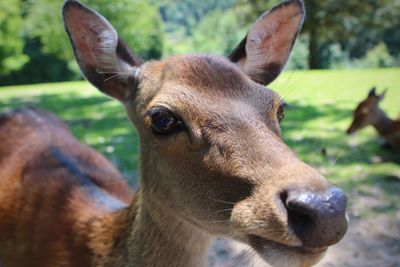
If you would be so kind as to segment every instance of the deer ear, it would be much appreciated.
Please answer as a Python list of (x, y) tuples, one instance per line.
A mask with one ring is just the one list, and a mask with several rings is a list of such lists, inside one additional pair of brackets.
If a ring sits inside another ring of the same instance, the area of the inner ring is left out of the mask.
[(376, 93), (376, 87), (375, 86), (371, 88), (368, 94), (368, 97), (376, 97), (377, 96)]
[(266, 85), (273, 81), (280, 73), (288, 59), (297, 36), (301, 28), (305, 14), (304, 4), (302, 0), (288, 0), (274, 7), (269, 11), (265, 12), (255, 23), (250, 30), (247, 35), (231, 54), (227, 57), (233, 62), (239, 64), (244, 71), (249, 75), (251, 79), (260, 84)]
[(74, 53), (81, 70), (86, 78), (88, 80), (101, 91), (123, 102), (135, 87), (136, 82), (136, 70), (142, 64), (142, 60), (136, 56), (118, 36), (117, 32), (113, 27), (104, 17), (75, 0), (67, 0), (63, 7), (63, 16), (65, 27), (72, 45)]
[(379, 101), (383, 100), (386, 94), (387, 90), (387, 87), (381, 94), (377, 96), (378, 100)]

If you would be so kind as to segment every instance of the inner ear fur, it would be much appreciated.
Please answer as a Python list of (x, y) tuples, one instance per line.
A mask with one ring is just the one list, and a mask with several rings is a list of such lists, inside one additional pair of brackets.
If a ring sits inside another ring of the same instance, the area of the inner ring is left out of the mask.
[(63, 8), (63, 16), (65, 27), (72, 45), (75, 56), (82, 72), (85, 77), (89, 81), (101, 91), (121, 101), (123, 101), (129, 94), (136, 82), (135, 71), (143, 62), (140, 58), (135, 55), (118, 35), (116, 31), (110, 23), (102, 16), (95, 11), (74, 0), (65, 1)]
[(295, 41), (302, 26), (305, 14), (304, 2), (300, 0), (289, 0), (277, 5), (270, 10), (261, 15), (252, 27), (246, 36), (228, 57), (233, 62), (237, 63), (247, 74), (254, 81), (261, 84), (266, 85), (272, 82), (281, 72), (289, 57)]

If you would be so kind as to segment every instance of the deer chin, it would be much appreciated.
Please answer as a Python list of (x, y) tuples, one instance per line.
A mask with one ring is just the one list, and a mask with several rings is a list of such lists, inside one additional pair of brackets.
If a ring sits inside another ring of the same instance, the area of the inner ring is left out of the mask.
[(317, 263), (322, 259), (326, 252), (328, 247), (312, 248), (301, 246), (290, 246), (256, 236), (248, 236), (248, 242), (263, 260), (272, 266), (287, 267), (303, 267), (315, 265)]

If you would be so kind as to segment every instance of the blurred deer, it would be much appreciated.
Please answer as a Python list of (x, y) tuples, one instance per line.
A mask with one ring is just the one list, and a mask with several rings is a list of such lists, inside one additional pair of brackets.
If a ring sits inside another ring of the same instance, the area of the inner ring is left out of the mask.
[(78, 62), (85, 77), (101, 91), (121, 102), (140, 137), (140, 169), (139, 188), (134, 197), (113, 167), (99, 155), (75, 140), (63, 126), (47, 116), (36, 113), (9, 117), (3, 120), (0, 133), (0, 261), (2, 266), (10, 267), (21, 266), (108, 266), (112, 267), (141, 266), (205, 266), (209, 244), (213, 236), (227, 237), (248, 244), (266, 261), (276, 266), (309, 266), (318, 262), (329, 246), (339, 242), (348, 228), (345, 214), (346, 198), (341, 190), (332, 186), (314, 169), (300, 160), (282, 140), (280, 126), (284, 111), (284, 102), (278, 94), (265, 87), (278, 76), (287, 60), (302, 24), (305, 11), (302, 0), (289, 0), (276, 6), (257, 20), (243, 40), (228, 58), (206, 55), (189, 55), (175, 56), (164, 60), (144, 62), (128, 48), (108, 21), (99, 14), (76, 1), (66, 1), (63, 10), (64, 23)]
[(361, 102), (359, 104), (353, 113), (353, 120), (350, 126), (346, 131), (349, 135), (365, 127), (369, 126), (373, 126), (381, 137), (385, 140), (385, 147), (390, 147), (400, 149), (400, 118), (395, 120), (390, 119), (386, 114), (379, 106), (380, 101), (385, 97), (386, 90), (378, 95), (374, 86), (369, 92), (367, 98)]

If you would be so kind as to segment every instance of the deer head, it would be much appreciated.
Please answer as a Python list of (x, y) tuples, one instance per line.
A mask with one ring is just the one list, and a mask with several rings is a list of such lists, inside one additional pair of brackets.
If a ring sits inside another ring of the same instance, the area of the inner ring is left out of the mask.
[(385, 97), (386, 91), (385, 89), (379, 96), (376, 92), (376, 87), (372, 87), (369, 92), (367, 98), (360, 102), (356, 108), (353, 113), (353, 121), (349, 127), (346, 131), (347, 134), (351, 134), (365, 127), (370, 125), (374, 125), (378, 122), (382, 115), (382, 111), (379, 107), (380, 101)]
[(283, 2), (264, 14), (257, 20), (243, 40), (228, 58), (206, 55), (183, 55), (170, 57), (164, 60), (143, 62), (128, 48), (108, 21), (96, 12), (75, 1), (67, 1), (64, 7), (64, 21), (79, 65), (86, 78), (101, 91), (121, 102), (140, 135), (141, 163), (140, 193), (143, 205), (148, 205), (153, 213), (167, 212), (170, 218), (177, 218), (208, 234), (229, 237), (249, 244), (266, 260), (279, 266), (305, 266), (315, 263), (329, 246), (339, 241), (347, 229), (345, 214), (346, 199), (342, 191), (333, 187), (315, 170), (303, 162), (286, 146), (281, 137), (280, 122), (284, 113), (284, 102), (278, 94), (265, 87), (277, 77), (285, 65), (302, 24), (305, 12), (303, 2), (299, 0), (291, 0)]

